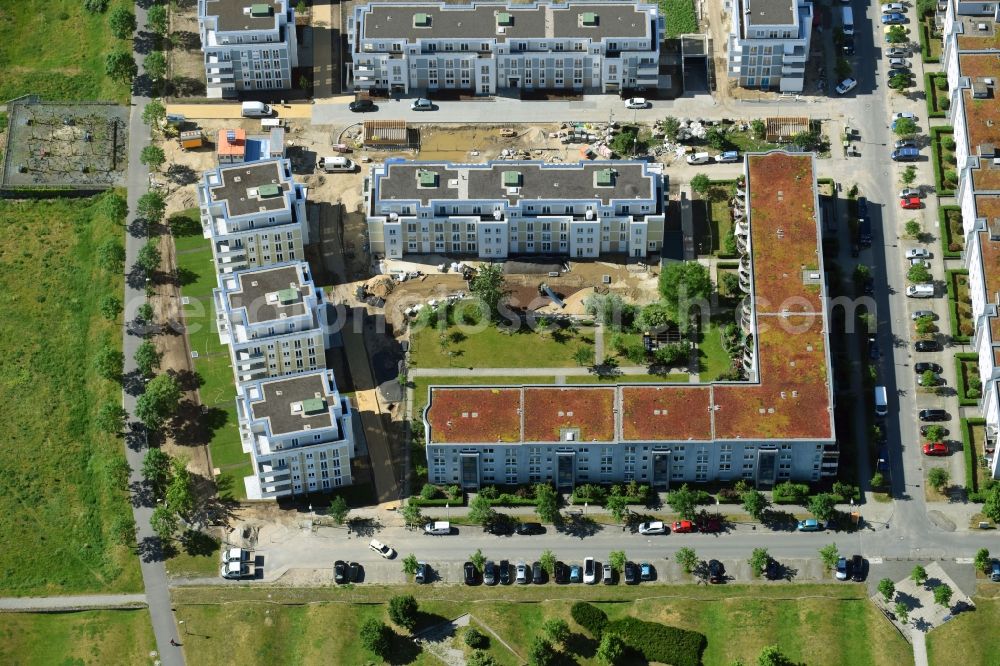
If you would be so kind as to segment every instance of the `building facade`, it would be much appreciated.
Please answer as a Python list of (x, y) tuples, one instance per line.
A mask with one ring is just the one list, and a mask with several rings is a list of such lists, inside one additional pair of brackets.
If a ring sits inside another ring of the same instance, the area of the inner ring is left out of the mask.
[(728, 45), (728, 77), (738, 80), (740, 87), (802, 93), (810, 46), (813, 11), (811, 0), (736, 0), (731, 11), (731, 28)]
[(615, 161), (568, 164), (504, 161), (477, 165), (430, 162), (391, 161), (372, 169), (365, 202), (371, 252), (398, 259), (407, 254), (432, 254), (473, 255), (483, 259), (501, 260), (513, 255), (561, 255), (576, 258), (595, 258), (612, 252), (640, 258), (662, 250), (666, 190), (659, 165), (643, 162)]
[(218, 167), (205, 173), (198, 187), (198, 196), (204, 237), (210, 238), (217, 271), (222, 275), (249, 268), (268, 266), (304, 258), (303, 246), (309, 242), (309, 231), (306, 216), (306, 187), (292, 179), (290, 161), (281, 159)]
[(350, 461), (355, 452), (349, 402), (339, 394), (332, 371), (321, 370), (279, 378), (262, 379), (242, 385), (237, 400), (238, 419), (243, 450), (251, 455), (254, 474), (244, 478), (248, 499), (270, 499), (310, 492), (328, 491), (352, 482)]
[(292, 68), (298, 66), (294, 11), (285, 0), (198, 0), (198, 21), (206, 74), (207, 96), (211, 98), (233, 98), (245, 91), (278, 91), (292, 88)]
[(354, 89), (409, 93), (440, 90), (464, 90), (484, 96), (504, 91), (555, 89), (612, 92), (656, 87), (658, 80), (660, 43), (664, 33), (664, 21), (654, 4), (635, 3), (576, 2), (517, 4), (486, 2), (458, 5), (439, 3), (372, 3), (356, 6), (348, 21), (348, 41), (352, 59), (350, 75)]
[(214, 292), (217, 327), (221, 342), (229, 347), (237, 385), (259, 379), (315, 370), (326, 367), (324, 350), (330, 344), (323, 291), (315, 289), (306, 262), (293, 262), (265, 268), (246, 270), (219, 276), (219, 287)]
[(740, 284), (746, 295), (742, 305), (743, 365), (748, 381), (698, 384), (622, 384), (615, 386), (518, 386), (476, 387), (432, 386), (423, 416), (430, 482), (474, 488), (492, 484), (551, 482), (564, 489), (583, 483), (608, 483), (635, 480), (666, 489), (675, 483), (747, 480), (766, 488), (783, 481), (814, 481), (836, 475), (840, 455), (833, 422), (833, 398), (824, 279), (813, 156), (776, 152), (746, 157), (746, 192), (738, 192), (735, 207), (740, 264)]

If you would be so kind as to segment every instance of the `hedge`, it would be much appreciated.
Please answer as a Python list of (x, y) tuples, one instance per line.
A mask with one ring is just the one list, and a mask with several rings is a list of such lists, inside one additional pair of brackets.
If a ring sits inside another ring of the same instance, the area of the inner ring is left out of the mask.
[(947, 166), (943, 163), (943, 158), (939, 150), (939, 145), (944, 134), (954, 134), (954, 128), (950, 126), (938, 126), (930, 128), (930, 140), (935, 179), (936, 190), (939, 197), (948, 196), (954, 196), (955, 190), (944, 187), (944, 171)]
[(936, 79), (940, 78), (947, 79), (946, 74), (938, 72), (927, 72), (924, 76), (926, 105), (927, 107), (928, 118), (946, 118), (947, 112), (942, 110), (938, 110), (939, 105), (939, 94), (945, 94), (947, 100), (947, 92), (938, 90), (936, 86)]
[(972, 426), (985, 425), (985, 418), (962, 418), (959, 423), (962, 432), (963, 450), (965, 461), (966, 487), (968, 501), (979, 502), (985, 501), (978, 491), (976, 470), (978, 462), (972, 438)]
[(574, 603), (570, 610), (573, 620), (593, 635), (599, 641), (608, 623), (608, 618), (604, 611), (591, 604), (582, 601)]
[(934, 38), (930, 33), (930, 28), (927, 21), (921, 16), (919, 24), (919, 32), (921, 48), (921, 55), (924, 63), (936, 63), (941, 62), (939, 58), (930, 56), (930, 40)]
[(978, 362), (978, 355), (974, 353), (955, 353), (956, 375), (956, 385), (958, 396), (960, 406), (978, 406), (979, 398), (968, 397), (968, 386), (963, 373), (963, 361), (974, 361)]
[(490, 507), (499, 506), (509, 507), (522, 506), (537, 506), (537, 500), (533, 498), (524, 498), (505, 493), (500, 495), (495, 499), (488, 499)]
[(417, 495), (409, 497), (408, 503), (420, 507), (433, 507), (458, 506), (465, 506), (465, 501), (464, 496), (456, 499), (448, 498), (436, 498), (428, 500)]
[(950, 251), (950, 246), (953, 241), (949, 224), (947, 218), (948, 211), (956, 211), (961, 212), (960, 206), (950, 205), (945, 206), (939, 206), (938, 212), (939, 222), (942, 228), (941, 238), (942, 246), (942, 254), (945, 259), (961, 259), (963, 254), (959, 251)]
[(951, 335), (953, 342), (964, 344), (968, 344), (971, 336), (963, 335), (959, 332), (958, 302), (955, 284), (955, 276), (960, 275), (968, 276), (968, 270), (962, 269), (946, 270), (946, 284), (949, 302), (949, 315), (951, 331)]
[(707, 644), (707, 639), (703, 634), (657, 623), (645, 621), (632, 617), (627, 617), (608, 623), (606, 631), (618, 635), (626, 645), (640, 652), (647, 661), (654, 662), (668, 663), (674, 666), (699, 666), (702, 662), (702, 656)]

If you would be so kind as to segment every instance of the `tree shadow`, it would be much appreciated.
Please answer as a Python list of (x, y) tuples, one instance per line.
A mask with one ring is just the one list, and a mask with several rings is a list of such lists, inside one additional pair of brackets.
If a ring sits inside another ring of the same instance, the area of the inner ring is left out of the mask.
[(799, 572), (798, 569), (779, 563), (778, 579), (780, 579), (792, 582)]
[[(197, 173), (189, 166), (181, 164), (172, 164), (167, 169), (165, 173), (167, 178), (172, 182), (179, 185), (187, 185), (194, 184), (198, 179)], [(189, 219), (182, 216), (183, 219)]]
[(763, 526), (771, 530), (779, 531), (795, 531), (797, 525), (797, 521), (793, 513), (771, 509), (767, 509), (763, 514), (761, 518), (761, 522)]
[(136, 548), (137, 553), (144, 563), (159, 562), (165, 560), (167, 555), (161, 539), (156, 536), (147, 536), (138, 542)]
[(226, 411), (217, 407), (209, 408), (198, 404), (190, 400), (183, 400), (171, 422), (171, 433), (178, 444), (188, 446), (196, 446), (206, 444), (211, 440), (213, 433), (225, 425), (229, 417)]
[(595, 521), (594, 519), (584, 515), (575, 513), (565, 516), (560, 524), (555, 525), (556, 531), (582, 539), (588, 536), (592, 536), (601, 530), (602, 526)]
[(168, 42), (173, 49), (179, 49), (191, 51), (199, 50), (201, 46), (201, 41), (198, 34), (190, 31), (174, 31), (169, 36)]
[(213, 536), (197, 530), (189, 529), (181, 537), (180, 542), (186, 554), (190, 556), (209, 556), (214, 554), (220, 546), (220, 540)]
[(204, 97), (207, 91), (205, 83), (197, 79), (189, 77), (175, 77), (164, 83), (164, 93), (166, 96), (187, 97)]
[(362, 538), (371, 538), (382, 528), (382, 524), (375, 518), (369, 518), (356, 517), (347, 519), (346, 523), (349, 534), (354, 534)]
[(409, 664), (416, 660), (422, 653), (422, 647), (411, 638), (397, 634), (391, 631), (389, 654), (385, 657), (386, 662), (390, 664)]
[(182, 391), (192, 391), (197, 389), (204, 385), (205, 381), (199, 372), (185, 369), (181, 370), (176, 370), (170, 369), (167, 374), (173, 377)]

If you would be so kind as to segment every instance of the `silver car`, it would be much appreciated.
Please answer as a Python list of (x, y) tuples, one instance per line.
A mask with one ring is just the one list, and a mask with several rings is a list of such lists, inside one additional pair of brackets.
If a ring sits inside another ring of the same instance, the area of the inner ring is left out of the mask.
[(909, 61), (904, 58), (891, 58), (889, 61), (889, 65), (890, 69), (909, 69)]

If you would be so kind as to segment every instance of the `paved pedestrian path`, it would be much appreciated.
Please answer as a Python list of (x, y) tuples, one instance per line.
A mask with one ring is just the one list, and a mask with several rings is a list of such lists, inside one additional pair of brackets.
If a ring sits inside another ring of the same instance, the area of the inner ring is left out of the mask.
[[(517, 377), (588, 376), (594, 374), (592, 368), (578, 367), (554, 368), (412, 368), (408, 370), (409, 377), (512, 377)], [(616, 370), (625, 375), (642, 375), (649, 374), (648, 366), (620, 366)]]
[(42, 597), (12, 597), (0, 598), (0, 612), (23, 612), (61, 610), (82, 610), (106, 608), (111, 609), (119, 609), (144, 607), (148, 604), (146, 594), (116, 594), (114, 595), (86, 595)]

